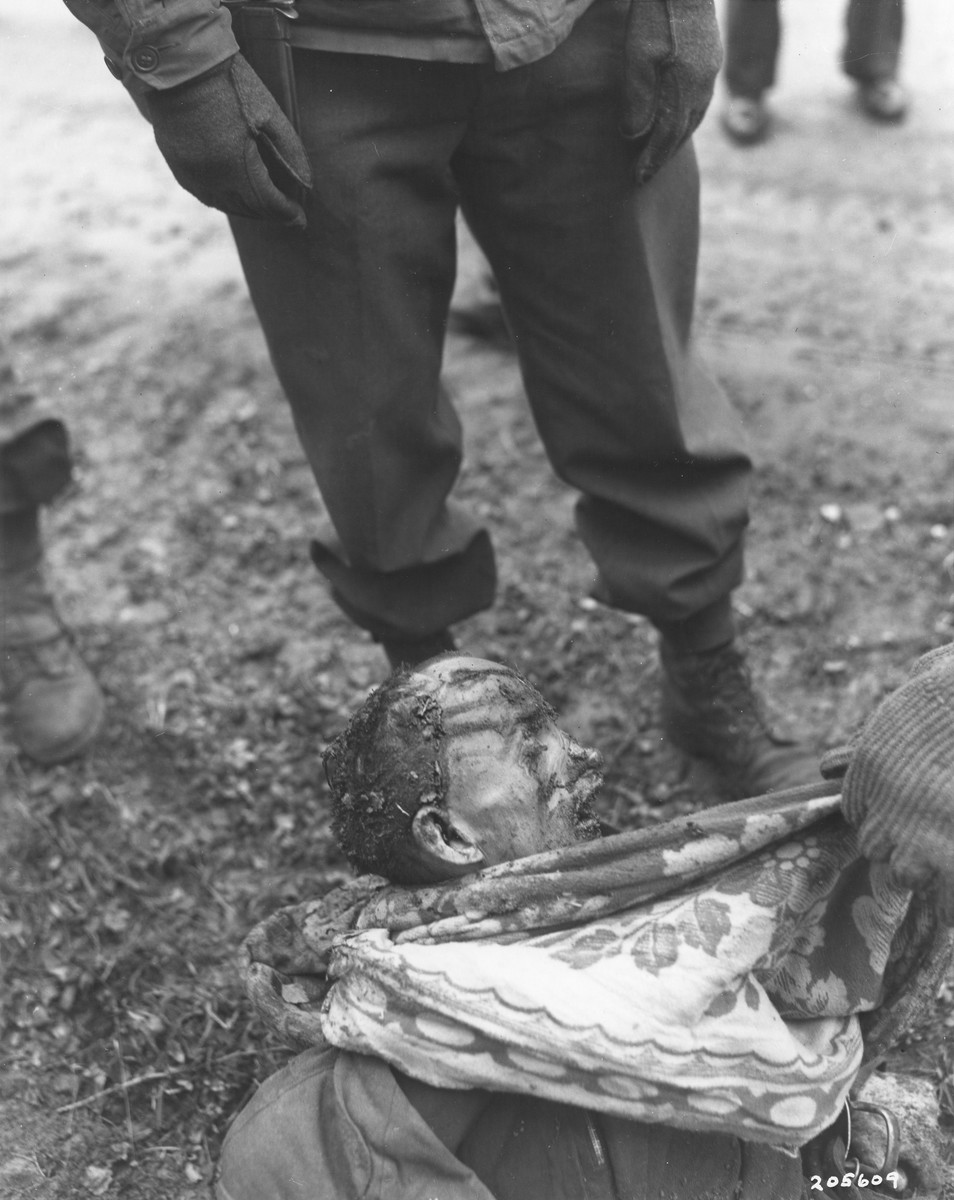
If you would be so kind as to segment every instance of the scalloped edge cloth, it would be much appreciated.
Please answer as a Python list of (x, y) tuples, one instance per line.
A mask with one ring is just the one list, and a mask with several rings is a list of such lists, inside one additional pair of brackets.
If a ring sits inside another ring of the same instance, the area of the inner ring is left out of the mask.
[(454, 882), (425, 888), (397, 887), (369, 875), (335, 889), (320, 899), (281, 910), (254, 929), (245, 944), (246, 983), (252, 1002), (269, 1027), (294, 1046), (328, 1045), (375, 1056), (433, 1086), (524, 1093), (622, 1117), (790, 1146), (801, 1145), (835, 1121), (864, 1060), (884, 1050), (932, 1000), (951, 949), (951, 935), (938, 930), (931, 907), (889, 883), (884, 868), (859, 857), (855, 834), (840, 815), (840, 798), (825, 784), (724, 805), (682, 819), (498, 866)]

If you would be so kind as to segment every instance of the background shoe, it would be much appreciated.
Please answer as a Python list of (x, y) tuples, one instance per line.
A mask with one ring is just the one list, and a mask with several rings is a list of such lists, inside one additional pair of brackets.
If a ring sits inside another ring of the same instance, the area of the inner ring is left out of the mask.
[(420, 638), (392, 639), (381, 639), (381, 644), (386, 654), (392, 670), (402, 666), (413, 667), (443, 653), (456, 650), (456, 644), (450, 631), (446, 629)]
[(906, 115), (909, 103), (907, 92), (895, 78), (884, 79), (860, 84), (858, 90), (859, 103), (866, 115), (875, 120), (888, 123), (901, 121)]
[(44, 587), (40, 567), (0, 574), (0, 599), (4, 603), (0, 633), (0, 684), (6, 701), (13, 738), (23, 753), (42, 765), (61, 762), (79, 754), (93, 740), (102, 725), (105, 709), (104, 699), (97, 682), (75, 648), (71, 636), (57, 614), (53, 600)]
[(768, 134), (770, 123), (770, 115), (763, 97), (749, 97), (735, 96), (728, 98), (721, 115), (722, 125), (727, 135), (738, 144), (751, 145), (764, 139)]
[(659, 647), (662, 669), (662, 727), (669, 740), (686, 754), (705, 760), (718, 776), (725, 798), (732, 800), (821, 781), (816, 755), (794, 740), (781, 737), (770, 726), (764, 714), (763, 706), (753, 688), (744, 656), (734, 644), (706, 654), (677, 654), (664, 639)]

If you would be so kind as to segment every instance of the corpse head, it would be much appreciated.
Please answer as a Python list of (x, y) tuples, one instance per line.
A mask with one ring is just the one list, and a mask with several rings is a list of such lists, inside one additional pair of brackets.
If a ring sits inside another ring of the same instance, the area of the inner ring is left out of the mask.
[(601, 836), (591, 799), (602, 781), (600, 752), (583, 748), (556, 726), (554, 713), (535, 689), (514, 670), (488, 660), (447, 654), (411, 671), (397, 672), (372, 694), (323, 756), (332, 795), (332, 825), (341, 848), (357, 871), (380, 874), (399, 884), (420, 884), (455, 878), (493, 865)]

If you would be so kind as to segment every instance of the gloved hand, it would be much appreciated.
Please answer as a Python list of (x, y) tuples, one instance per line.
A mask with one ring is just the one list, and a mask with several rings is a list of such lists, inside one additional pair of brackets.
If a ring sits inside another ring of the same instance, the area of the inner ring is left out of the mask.
[(625, 38), (622, 134), (631, 140), (645, 139), (636, 166), (638, 182), (645, 183), (669, 160), (700, 124), (710, 102), (722, 60), (722, 47), (713, 0), (631, 0)]
[(891, 878), (902, 887), (934, 890), (940, 919), (954, 926), (954, 644), (922, 656), (905, 683), (878, 707), (853, 744), (842, 791), (842, 806), (847, 819), (858, 831), (862, 852), (872, 860), (890, 863)]
[(267, 88), (239, 53), (204, 75), (169, 90), (151, 92), (146, 99), (158, 146), (180, 185), (205, 204), (232, 215), (276, 221), (289, 226), (302, 228), (307, 223), (301, 201), (312, 180), (310, 168), (301, 140)]

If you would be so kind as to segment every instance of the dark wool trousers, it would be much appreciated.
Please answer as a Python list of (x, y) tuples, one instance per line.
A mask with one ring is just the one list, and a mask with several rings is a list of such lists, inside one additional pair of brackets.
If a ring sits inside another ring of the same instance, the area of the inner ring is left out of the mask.
[[(756, 98), (774, 85), (780, 42), (780, 0), (726, 0), (724, 17), (725, 77), (729, 92), (735, 96)], [(846, 39), (841, 59), (844, 72), (858, 82), (871, 82), (895, 76), (898, 68), (903, 30), (903, 0), (849, 0), (846, 13)]]
[(698, 179), (693, 150), (687, 146), (647, 187), (635, 188), (632, 147), (618, 133), (625, 0), (597, 0), (559, 49), (539, 62), (500, 74), (491, 67), (310, 51), (296, 54), (303, 140), (316, 178), (305, 232), (237, 218), (232, 225), (248, 284), (301, 439), (337, 535), (316, 547), (315, 559), (344, 611), (378, 637), (432, 633), (493, 603), (495, 564), (487, 530), (449, 496), (461, 461), (460, 424), (440, 386), (442, 349), (455, 272), (455, 214), (460, 206), (496, 275), (538, 430), (556, 473), (578, 491), (577, 528), (598, 569), (597, 596), (615, 606), (645, 615), (699, 650), (732, 636), (728, 593), (740, 582), (750, 466), (734, 415), (723, 393), (698, 365), (690, 346), (698, 240)]

